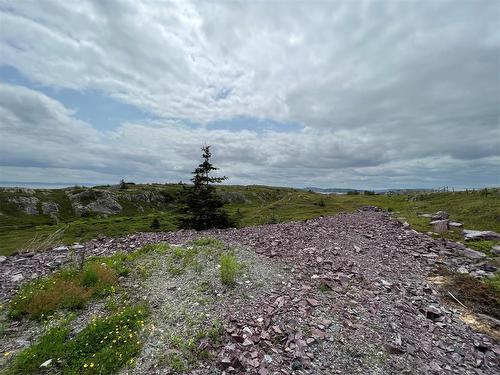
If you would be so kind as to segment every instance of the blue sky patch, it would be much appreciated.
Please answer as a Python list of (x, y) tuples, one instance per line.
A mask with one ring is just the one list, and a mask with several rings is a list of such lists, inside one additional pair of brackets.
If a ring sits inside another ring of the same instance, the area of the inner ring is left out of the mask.
[(75, 111), (74, 117), (90, 124), (95, 128), (102, 131), (111, 130), (117, 128), (121, 123), (128, 122), (134, 122), (151, 120), (157, 117), (134, 106), (120, 101), (109, 96), (98, 90), (80, 90), (53, 88), (48, 86), (44, 86), (31, 81), (14, 68), (9, 66), (0, 66), (0, 82), (23, 86), (40, 92), (60, 102), (67, 108)]

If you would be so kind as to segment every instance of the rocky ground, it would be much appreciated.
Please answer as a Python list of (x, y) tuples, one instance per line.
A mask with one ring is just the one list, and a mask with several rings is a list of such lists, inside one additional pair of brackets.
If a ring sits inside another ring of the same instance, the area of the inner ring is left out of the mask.
[[(249, 263), (265, 265), (251, 268), (259, 271), (247, 280), (252, 286), (251, 298), (240, 296), (216, 299), (210, 310), (223, 320), (223, 342), (215, 348), (216, 360), (212, 365), (203, 367), (194, 373), (315, 374), (443, 374), (497, 374), (500, 370), (500, 337), (494, 318), (486, 331), (481, 332), (466, 323), (470, 311), (459, 305), (447, 302), (442, 297), (445, 291), (429, 277), (437, 266), (468, 272), (479, 277), (495, 272), (495, 266), (467, 250), (462, 244), (444, 240), (435, 240), (425, 234), (418, 233), (374, 208), (368, 208), (359, 212), (301, 222), (205, 232), (183, 231), (168, 233), (141, 233), (117, 239), (102, 238), (91, 241), (74, 250), (63, 247), (42, 253), (17, 255), (5, 258), (0, 265), (0, 298), (7, 301), (23, 281), (46, 274), (66, 263), (80, 251), (85, 251), (86, 255), (106, 255), (121, 251), (131, 251), (148, 243), (166, 242), (179, 245), (196, 238), (210, 236), (251, 252), (255, 259)], [(161, 274), (156, 273), (151, 282), (144, 284), (144, 299), (161, 297), (158, 304), (172, 303), (169, 294), (176, 290), (161, 283)], [(137, 363), (141, 373), (163, 373), (145, 357)], [(257, 284), (259, 274), (265, 283)]]

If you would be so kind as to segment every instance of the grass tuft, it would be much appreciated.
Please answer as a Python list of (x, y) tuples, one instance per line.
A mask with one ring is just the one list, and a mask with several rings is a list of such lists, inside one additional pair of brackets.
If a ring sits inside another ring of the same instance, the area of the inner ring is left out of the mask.
[(232, 252), (227, 252), (222, 254), (220, 258), (220, 278), (222, 283), (227, 286), (231, 286), (235, 284), (238, 272), (241, 268), (241, 264), (237, 260), (236, 255)]

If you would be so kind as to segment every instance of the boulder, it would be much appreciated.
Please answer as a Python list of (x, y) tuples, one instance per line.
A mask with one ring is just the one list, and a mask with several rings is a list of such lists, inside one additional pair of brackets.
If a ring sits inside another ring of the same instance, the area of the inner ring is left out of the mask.
[(470, 230), (464, 229), (462, 233), (464, 234), (465, 240), (500, 240), (500, 234), (497, 233), (492, 231), (486, 231)]
[(493, 253), (497, 255), (500, 255), (500, 245), (495, 245), (497, 246), (493, 246), (491, 250), (492, 252)]
[(462, 223), (456, 222), (449, 222), (449, 226), (452, 227), (456, 228), (460, 228), (464, 225)]
[(432, 226), (433, 224), (433, 231), (436, 232), (441, 232), (446, 231), (449, 229), (448, 224), (449, 223), (448, 220), (435, 220), (430, 223)]
[(449, 216), (447, 212), (443, 211), (439, 211), (433, 215), (432, 218), (434, 220), (445, 220), (449, 218)]

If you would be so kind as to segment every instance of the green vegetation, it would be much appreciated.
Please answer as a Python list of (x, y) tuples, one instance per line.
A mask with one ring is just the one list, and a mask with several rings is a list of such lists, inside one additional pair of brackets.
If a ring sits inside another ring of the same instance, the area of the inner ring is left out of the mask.
[[(261, 186), (217, 186), (216, 191), (225, 203), (224, 207), (232, 218), (242, 226), (284, 222), (294, 220), (305, 220), (320, 216), (333, 215), (342, 212), (351, 212), (363, 206), (375, 205), (406, 219), (414, 229), (425, 232), (432, 230), (428, 219), (417, 215), (424, 212), (431, 213), (441, 210), (449, 212), (451, 220), (462, 222), (467, 229), (490, 230), (500, 232), (500, 189), (489, 189), (478, 192), (457, 192), (402, 195), (366, 195), (362, 194), (326, 195), (293, 189)], [(59, 243), (81, 242), (101, 235), (112, 236), (119, 236), (138, 231), (150, 231), (153, 220), (157, 218), (161, 224), (160, 230), (167, 231), (178, 229), (184, 185), (129, 185), (127, 190), (121, 190), (116, 187), (99, 187), (104, 191), (108, 191), (114, 194), (123, 209), (119, 214), (106, 217), (92, 216), (83, 218), (75, 216), (66, 192), (70, 190), (74, 192), (74, 188), (56, 190), (36, 190), (34, 196), (42, 200), (55, 201), (59, 206), (59, 224), (47, 215), (30, 216), (9, 200), (24, 194), (6, 189), (0, 190), (0, 254), (6, 255), (23, 248), (35, 237), (40, 241), (59, 230), (65, 229), (60, 236)], [(460, 229), (441, 234), (456, 240), (461, 239)], [(151, 202), (153, 196), (162, 202), (156, 205)], [(84, 191), (91, 189), (79, 188)]]
[(221, 343), (223, 335), (223, 325), (217, 320), (207, 323), (202, 316), (194, 319), (191, 317), (185, 317), (186, 324), (183, 329), (174, 333), (168, 332), (168, 341), (171, 349), (158, 361), (161, 365), (166, 366), (176, 373), (181, 373), (196, 367), (199, 362), (210, 359), (212, 355), (210, 349), (215, 347)]
[(19, 353), (12, 361), (4, 371), (5, 375), (41, 373), (40, 365), (48, 360), (52, 360), (47, 366), (53, 369), (53, 373), (72, 374), (111, 374), (127, 364), (132, 365), (134, 357), (139, 354), (142, 347), (142, 343), (138, 335), (144, 326), (144, 320), (147, 315), (146, 307), (124, 307), (116, 314), (106, 317), (93, 319), (86, 327), (71, 338), (71, 330), (67, 321), (56, 327), (51, 329), (40, 338), (37, 343)]
[(222, 283), (227, 286), (233, 286), (236, 282), (237, 275), (240, 270), (242, 266), (238, 261), (234, 253), (232, 252), (226, 252), (220, 256), (220, 278)]
[(68, 309), (72, 310), (82, 308), (90, 298), (98, 296), (103, 296), (107, 295), (113, 291), (118, 279), (118, 275), (116, 271), (108, 266), (91, 262), (86, 264), (83, 271), (72, 269), (63, 270), (55, 273), (50, 276), (35, 280), (25, 285), (11, 301), (9, 315), (13, 318), (18, 318), (22, 316), (26, 316), (36, 319), (44, 318), (53, 313), (58, 309)]
[[(153, 251), (164, 255), (170, 248), (165, 244), (147, 245), (131, 253), (117, 253), (109, 257), (91, 257), (85, 263), (82, 271), (73, 266), (54, 273), (49, 276), (35, 280), (23, 286), (10, 303), (9, 317), (18, 318), (25, 316), (35, 319), (45, 318), (59, 309), (75, 310), (84, 307), (91, 298), (100, 298), (114, 293), (119, 276), (127, 276), (131, 271), (131, 266), (134, 260), (145, 254)], [(141, 268), (137, 267), (137, 272), (141, 275)]]
[[(493, 277), (485, 279), (484, 282), (488, 289), (490, 289), (495, 295), (495, 292), (497, 296), (500, 295), (500, 272), (497, 272)], [(498, 306), (500, 309), (500, 298), (498, 302)]]

